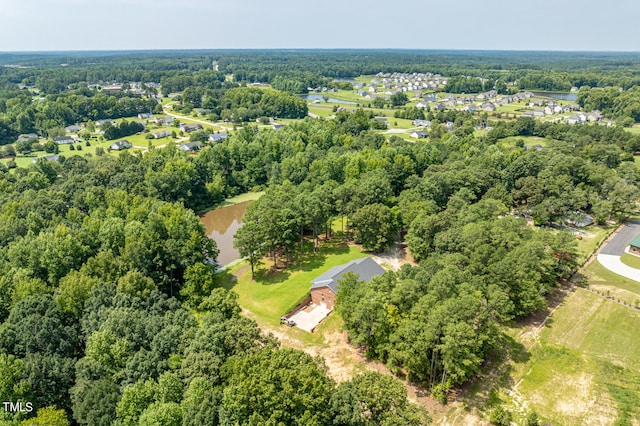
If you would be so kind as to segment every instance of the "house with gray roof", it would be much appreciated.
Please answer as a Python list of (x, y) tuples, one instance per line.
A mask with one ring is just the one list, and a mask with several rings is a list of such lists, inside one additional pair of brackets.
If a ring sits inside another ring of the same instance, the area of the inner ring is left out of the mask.
[(228, 134), (226, 133), (217, 133), (213, 134), (210, 134), (208, 140), (213, 143), (218, 142), (220, 142), (224, 140), (228, 137)]
[(75, 139), (73, 137), (69, 136), (58, 136), (54, 138), (54, 142), (55, 142), (58, 144), (71, 144), (75, 143)]
[(32, 162), (33, 163), (35, 164), (41, 158), (47, 161), (59, 161), (59, 156), (57, 155), (47, 155), (49, 156), (38, 157), (33, 159)]
[(122, 139), (124, 140), (117, 141), (110, 145), (110, 149), (113, 150), (119, 150), (128, 149), (132, 147), (132, 145), (129, 141)]
[(193, 142), (184, 143), (179, 146), (179, 149), (183, 151), (190, 152), (195, 152), (201, 149), (201, 143), (197, 141), (193, 141)]
[(383, 275), (385, 270), (369, 256), (351, 261), (345, 264), (333, 267), (313, 280), (312, 279), (311, 294), (312, 302), (316, 305), (323, 306), (331, 310), (334, 308), (336, 296), (339, 290), (339, 281), (346, 273), (350, 272), (358, 275), (358, 280), (366, 283), (370, 282), (373, 277)]

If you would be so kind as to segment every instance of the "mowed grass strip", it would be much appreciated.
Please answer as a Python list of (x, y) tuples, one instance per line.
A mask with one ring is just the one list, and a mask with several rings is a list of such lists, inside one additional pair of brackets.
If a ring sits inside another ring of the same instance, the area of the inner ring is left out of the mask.
[(580, 261), (584, 261), (595, 251), (598, 246), (614, 229), (614, 227), (610, 225), (592, 225), (582, 229), (584, 233), (578, 241), (578, 245), (577, 249)]
[(621, 257), (621, 261), (625, 264), (636, 269), (640, 269), (640, 257), (628, 253), (624, 253)]
[(542, 333), (542, 338), (553, 344), (562, 345), (575, 350), (605, 358), (618, 365), (630, 366), (637, 366), (640, 362), (640, 312), (605, 299), (581, 289), (577, 289), (573, 294), (568, 296), (563, 305), (556, 310)]
[(521, 381), (517, 391), (526, 399), (529, 408), (536, 411), (542, 419), (560, 425), (589, 424), (629, 424), (630, 419), (638, 420), (640, 395), (640, 384), (637, 366), (640, 359), (640, 337), (637, 332), (640, 326), (640, 313), (578, 288), (564, 300), (563, 304), (554, 311), (540, 335), (539, 343), (530, 349), (530, 359), (523, 365), (518, 365), (516, 371), (526, 373), (513, 376), (514, 381)]
[(609, 393), (600, 373), (601, 367), (598, 361), (577, 351), (554, 345), (546, 345), (537, 350), (529, 371), (518, 388), (518, 392), (526, 398), (528, 409), (537, 412), (543, 421), (549, 421), (555, 425), (589, 425), (612, 424), (618, 416), (613, 399)]
[(605, 286), (610, 287), (613, 289), (617, 288), (625, 290), (628, 292), (632, 293), (640, 298), (640, 283), (616, 274), (603, 267), (600, 263), (594, 260), (584, 269), (584, 273), (587, 278), (590, 285), (595, 286)]
[(311, 280), (332, 267), (366, 256), (359, 248), (336, 241), (330, 241), (322, 244), (317, 254), (306, 253), (288, 269), (275, 271), (270, 269), (273, 260), (265, 258), (264, 264), (257, 272), (255, 281), (251, 281), (251, 272), (248, 263), (244, 262), (231, 269), (230, 273), (237, 277), (236, 282), (230, 282), (225, 286), (238, 294), (240, 307), (250, 312), (259, 325), (274, 326), (279, 326), (279, 318), (283, 315), (309, 292), (311, 284)]

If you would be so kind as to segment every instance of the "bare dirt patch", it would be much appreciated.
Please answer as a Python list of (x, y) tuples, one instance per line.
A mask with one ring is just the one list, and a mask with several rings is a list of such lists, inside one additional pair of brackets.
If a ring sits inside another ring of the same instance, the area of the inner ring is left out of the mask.
[(406, 245), (407, 244), (402, 243), (394, 245), (394, 247), (386, 251), (372, 256), (375, 261), (382, 266), (392, 270), (397, 271), (405, 264), (417, 265), (414, 259), (408, 252)]

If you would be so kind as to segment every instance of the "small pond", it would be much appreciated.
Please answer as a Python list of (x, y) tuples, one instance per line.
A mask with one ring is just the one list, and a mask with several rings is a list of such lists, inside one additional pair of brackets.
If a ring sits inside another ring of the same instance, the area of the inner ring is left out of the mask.
[[(318, 100), (322, 102), (324, 102), (323, 96), (322, 94), (317, 94), (313, 93), (315, 94), (309, 94), (299, 95), (301, 98), (309, 101)], [(355, 102), (337, 99), (330, 97), (328, 97), (328, 102), (331, 103), (337, 103), (354, 105), (358, 104)], [(324, 95), (324, 96), (328, 96), (329, 95)]]
[(552, 98), (571, 102), (575, 102), (577, 99), (577, 93), (550, 92), (532, 92), (535, 96), (542, 97)]
[(234, 248), (233, 244), (235, 232), (242, 226), (242, 218), (247, 206), (252, 201), (247, 201), (238, 204), (222, 207), (206, 212), (200, 216), (200, 220), (205, 227), (207, 236), (215, 241), (220, 252), (217, 259), (217, 263), (222, 266), (226, 265), (240, 258), (238, 250)]

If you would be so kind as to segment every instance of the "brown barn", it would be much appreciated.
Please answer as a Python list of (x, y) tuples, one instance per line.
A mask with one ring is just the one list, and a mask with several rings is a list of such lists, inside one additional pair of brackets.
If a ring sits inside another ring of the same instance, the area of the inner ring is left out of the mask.
[(359, 281), (368, 282), (375, 276), (380, 276), (386, 271), (370, 257), (365, 258), (357, 259), (345, 264), (334, 267), (316, 278), (312, 280), (311, 293), (312, 302), (316, 305), (323, 306), (330, 310), (334, 308), (336, 296), (338, 292), (339, 281), (345, 273), (350, 272), (354, 273), (359, 276)]

